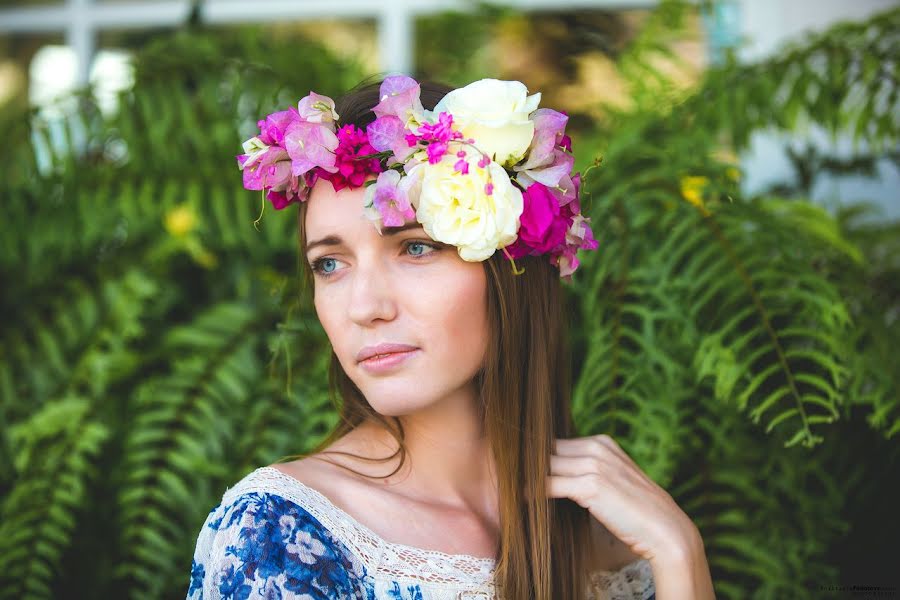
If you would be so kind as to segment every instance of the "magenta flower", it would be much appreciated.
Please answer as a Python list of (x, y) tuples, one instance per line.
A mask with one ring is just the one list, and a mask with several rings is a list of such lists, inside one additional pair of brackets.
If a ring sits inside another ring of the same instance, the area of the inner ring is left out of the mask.
[(259, 137), (264, 144), (268, 145), (277, 145), (284, 146), (284, 136), (287, 129), (291, 123), (302, 120), (296, 109), (290, 108), (289, 110), (276, 112), (269, 115), (263, 120), (257, 121), (261, 132)]
[(403, 226), (407, 221), (414, 220), (416, 216), (405, 188), (401, 184), (401, 174), (395, 170), (388, 170), (380, 173), (374, 187), (373, 204), (380, 214), (383, 225), (389, 227)]
[(528, 187), (523, 194), (524, 209), (520, 219), (520, 227), (517, 240), (507, 249), (514, 259), (526, 255), (538, 255), (553, 251), (565, 243), (567, 230), (571, 221), (568, 211), (561, 211), (560, 204), (547, 187), (539, 183), (535, 183)]
[(335, 155), (339, 142), (337, 137), (329, 126), (298, 120), (290, 123), (284, 134), (284, 145), (292, 161), (292, 174), (299, 176), (317, 167), (328, 172), (333, 172), (337, 171)]
[(276, 210), (280, 210), (291, 204), (298, 202), (302, 202), (308, 199), (310, 187), (305, 177), (300, 177), (291, 175), (283, 190), (271, 190), (266, 194), (266, 198), (270, 201)]
[(359, 159), (360, 156), (376, 154), (376, 150), (369, 142), (366, 132), (348, 123), (337, 132), (338, 144), (334, 153), (334, 163), (336, 168), (331, 172), (319, 171), (319, 176), (332, 182), (335, 192), (345, 187), (359, 187), (363, 185), (368, 175), (381, 173), (383, 169), (377, 157), (366, 159)]
[(453, 116), (448, 112), (440, 112), (437, 123), (424, 123), (418, 127), (418, 134), (421, 140), (428, 143), (426, 150), (429, 164), (435, 164), (439, 163), (448, 150), (449, 142), (453, 140), (463, 139), (463, 133), (453, 130)]

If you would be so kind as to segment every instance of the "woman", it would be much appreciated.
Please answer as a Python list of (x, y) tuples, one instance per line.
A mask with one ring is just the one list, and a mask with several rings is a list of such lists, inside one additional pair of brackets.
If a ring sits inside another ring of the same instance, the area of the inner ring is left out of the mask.
[(246, 188), (263, 191), (276, 209), (299, 204), (299, 236), (316, 313), (332, 345), (331, 385), (341, 398), (339, 426), (309, 456), (256, 469), (232, 487), (211, 512), (198, 537), (188, 598), (438, 598), (715, 598), (699, 532), (686, 514), (606, 435), (572, 439), (569, 374), (560, 281), (577, 269), (576, 250), (597, 248), (577, 200), (579, 175), (571, 176), (571, 147), (562, 113), (537, 107), (541, 94), (528, 95), (523, 84), (484, 79), (457, 90), (396, 75), (355, 90), (336, 102), (312, 92), (293, 109), (268, 116), (238, 158)]

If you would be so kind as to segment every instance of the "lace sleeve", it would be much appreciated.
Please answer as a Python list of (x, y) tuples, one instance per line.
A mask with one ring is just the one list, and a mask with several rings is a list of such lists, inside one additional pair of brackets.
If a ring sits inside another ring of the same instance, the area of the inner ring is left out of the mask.
[(364, 569), (329, 532), (309, 513), (278, 496), (250, 491), (222, 503), (211, 511), (199, 534), (192, 563), (187, 600), (204, 600), (257, 597), (290, 599), (323, 600), (360, 597)]
[(589, 588), (588, 600), (655, 600), (655, 588), (649, 561), (645, 559), (639, 559), (628, 564), (618, 571), (597, 571), (592, 574), (591, 581)]

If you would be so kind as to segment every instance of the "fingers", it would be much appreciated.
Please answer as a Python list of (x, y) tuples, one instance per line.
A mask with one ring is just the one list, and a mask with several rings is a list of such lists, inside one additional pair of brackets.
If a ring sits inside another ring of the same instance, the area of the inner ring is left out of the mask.
[(552, 475), (567, 476), (578, 476), (584, 474), (598, 474), (605, 471), (603, 458), (593, 456), (563, 456), (551, 455), (550, 460), (550, 470)]
[(568, 498), (574, 501), (584, 508), (590, 508), (590, 498), (596, 486), (595, 475), (591, 474), (584, 474), (576, 476), (559, 476), (551, 475), (546, 477), (547, 486), (546, 484), (547, 493), (550, 498)]
[(557, 438), (556, 443), (556, 455), (573, 457), (580, 456), (605, 456), (614, 455), (633, 467), (638, 468), (637, 464), (625, 452), (613, 438), (605, 434), (571, 439)]

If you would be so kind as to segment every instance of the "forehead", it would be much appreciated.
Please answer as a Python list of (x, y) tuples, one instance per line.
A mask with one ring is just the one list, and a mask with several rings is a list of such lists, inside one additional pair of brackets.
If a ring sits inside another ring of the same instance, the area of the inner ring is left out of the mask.
[[(365, 187), (353, 188), (346, 187), (336, 192), (329, 181), (321, 179), (316, 182), (307, 201), (304, 225), (307, 243), (326, 236), (339, 236), (349, 242), (359, 241), (371, 236), (382, 238), (373, 222), (364, 215)], [(421, 225), (413, 221), (401, 228), (383, 228), (383, 233), (398, 232), (407, 229), (421, 229)]]
[(363, 207), (365, 188), (344, 188), (336, 193), (330, 181), (319, 179), (314, 186), (307, 201), (307, 208), (305, 218), (306, 236), (311, 237), (326, 233), (336, 232), (353, 226), (363, 219)]

